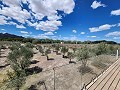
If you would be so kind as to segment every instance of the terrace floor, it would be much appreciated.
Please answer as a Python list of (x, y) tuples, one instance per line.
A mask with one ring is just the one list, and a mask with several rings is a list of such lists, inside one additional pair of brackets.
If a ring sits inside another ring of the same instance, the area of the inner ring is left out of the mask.
[(97, 78), (99, 79), (96, 79), (92, 84), (92, 82), (85, 88), (88, 90), (120, 90), (120, 59), (118, 59), (115, 63), (108, 68), (107, 71), (105, 71), (102, 75)]

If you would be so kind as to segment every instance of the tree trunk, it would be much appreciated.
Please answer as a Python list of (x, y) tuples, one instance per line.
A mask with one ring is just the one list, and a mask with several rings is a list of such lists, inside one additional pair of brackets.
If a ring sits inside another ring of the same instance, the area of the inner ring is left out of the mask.
[(70, 61), (71, 63), (71, 58)]
[(15, 90), (19, 90), (19, 86), (18, 85), (15, 89)]
[(58, 51), (56, 51), (56, 55), (58, 55)]
[(63, 54), (63, 59), (65, 57)]
[(47, 60), (49, 60), (48, 54), (47, 56)]

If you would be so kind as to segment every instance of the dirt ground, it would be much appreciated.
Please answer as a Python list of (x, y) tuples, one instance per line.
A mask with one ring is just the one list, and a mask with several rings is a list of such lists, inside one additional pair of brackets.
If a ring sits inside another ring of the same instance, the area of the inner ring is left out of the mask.
[[(41, 55), (38, 50), (37, 51), (34, 47), (33, 51), (35, 52), (33, 59), (32, 57), (32, 61), (37, 61), (37, 62), (33, 64), (32, 63), (30, 67), (34, 67), (37, 66), (43, 69), (43, 71), (39, 73), (28, 76), (25, 85), (20, 89), (23, 90), (24, 90), (32, 85), (33, 85), (39, 90), (54, 90), (55, 87), (55, 90), (80, 90), (81, 86), (81, 85), (86, 84), (94, 77), (102, 71), (104, 70), (95, 67), (91, 65), (92, 60), (96, 58), (94, 57), (90, 58), (90, 60), (88, 60), (88, 64), (87, 65), (91, 68), (93, 72), (91, 73), (87, 73), (83, 75), (79, 72), (79, 68), (81, 65), (81, 63), (76, 60), (76, 58), (71, 61), (77, 62), (76, 63), (69, 64), (69, 59), (62, 58), (62, 55), (56, 55), (55, 51), (54, 53), (53, 51), (50, 55), (49, 53), (49, 58), (54, 58), (50, 60), (47, 60), (45, 56), (41, 56)], [(3, 79), (6, 78), (6, 73), (10, 68), (10, 66), (8, 64), (6, 67), (7, 61), (6, 63), (7, 58), (6, 57), (8, 54), (10, 50), (6, 49), (4, 50), (2, 50), (2, 54), (0, 60), (0, 81), (1, 83)], [(115, 56), (114, 56), (105, 55), (101, 57), (106, 57), (102, 59), (108, 60), (110, 61), (109, 65), (116, 61)], [(52, 69), (55, 67), (55, 70)], [(3, 66), (5, 67), (2, 67)]]

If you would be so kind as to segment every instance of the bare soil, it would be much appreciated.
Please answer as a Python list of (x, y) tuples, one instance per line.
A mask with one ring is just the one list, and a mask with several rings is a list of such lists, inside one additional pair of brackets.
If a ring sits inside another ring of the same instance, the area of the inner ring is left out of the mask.
[[(80, 90), (81, 86), (81, 85), (86, 84), (93, 78), (102, 71), (103, 71), (103, 69), (95, 67), (96, 66), (91, 65), (91, 62), (97, 58), (95, 57), (93, 57), (88, 60), (87, 66), (91, 68), (89, 69), (92, 69), (92, 72), (86, 73), (83, 75), (79, 72), (79, 68), (81, 65), (81, 63), (76, 60), (76, 58), (71, 61), (77, 62), (76, 63), (69, 64), (69, 59), (63, 58), (62, 59), (62, 55), (56, 55), (55, 51), (54, 53), (53, 51), (50, 55), (49, 53), (49, 58), (51, 58), (51, 60), (47, 60), (46, 56), (41, 56), (41, 55), (38, 50), (37, 51), (34, 47), (33, 51), (35, 52), (33, 59), (32, 57), (32, 61), (37, 61), (33, 64), (31, 64), (30, 68), (37, 66), (43, 69), (43, 71), (39, 73), (31, 75), (28, 76), (26, 82), (21, 89), (21, 90), (25, 90), (27, 88), (32, 86), (30, 85), (34, 85), (34, 89), (35, 88), (38, 90), (54, 90), (55, 87), (55, 90)], [(0, 60), (0, 66), (4, 66), (6, 67), (4, 67), (0, 68), (0, 82), (2, 82), (7, 76), (6, 77), (7, 70), (10, 70), (10, 66), (8, 65), (9, 66), (5, 66), (7, 64), (7, 56), (10, 50), (8, 49), (4, 49), (6, 50), (2, 50), (2, 54)], [(101, 55), (103, 61), (109, 60), (109, 62), (108, 66), (112, 64), (112, 63), (116, 61), (115, 56), (105, 55)], [(54, 67), (54, 71), (53, 69)], [(40, 83), (41, 82), (43, 83)]]

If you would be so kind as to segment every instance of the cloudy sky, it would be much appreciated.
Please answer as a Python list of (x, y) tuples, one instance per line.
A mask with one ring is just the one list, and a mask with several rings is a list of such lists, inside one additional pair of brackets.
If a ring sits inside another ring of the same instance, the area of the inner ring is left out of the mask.
[(0, 0), (0, 32), (5, 33), (9, 33), (18, 35), (26, 37), (43, 38), (61, 39), (64, 40), (78, 40), (82, 41), (89, 40), (110, 40), (120, 42), (120, 0)]

